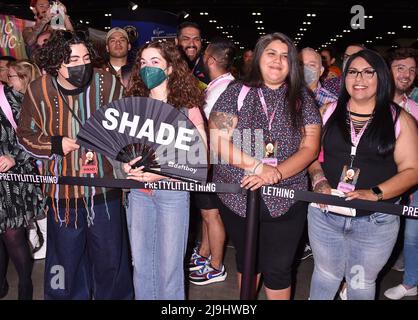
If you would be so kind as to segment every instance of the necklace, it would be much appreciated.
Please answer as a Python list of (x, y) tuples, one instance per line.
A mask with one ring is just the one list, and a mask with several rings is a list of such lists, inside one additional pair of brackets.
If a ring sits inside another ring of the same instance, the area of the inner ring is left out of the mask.
[(370, 117), (373, 115), (371, 114), (361, 114), (350, 111), (350, 113), (352, 116), (361, 117), (365, 118)]

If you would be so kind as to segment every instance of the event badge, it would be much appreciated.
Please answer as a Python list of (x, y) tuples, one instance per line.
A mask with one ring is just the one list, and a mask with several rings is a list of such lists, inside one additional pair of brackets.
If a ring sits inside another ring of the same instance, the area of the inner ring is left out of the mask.
[(270, 141), (266, 141), (264, 144), (263, 152), (264, 154), (264, 158), (262, 159), (262, 163), (265, 164), (272, 166), (276, 166), (278, 165), (277, 154), (277, 142)]
[(350, 192), (355, 190), (355, 186), (357, 182), (359, 176), (360, 170), (359, 168), (351, 167), (347, 166), (346, 164), (343, 168), (342, 175), (341, 173), (340, 181), (337, 187), (338, 190), (343, 192), (345, 193)]
[(81, 163), (81, 168), (80, 173), (83, 174), (98, 174), (97, 158), (96, 154), (92, 151), (91, 150), (87, 150), (82, 156)]

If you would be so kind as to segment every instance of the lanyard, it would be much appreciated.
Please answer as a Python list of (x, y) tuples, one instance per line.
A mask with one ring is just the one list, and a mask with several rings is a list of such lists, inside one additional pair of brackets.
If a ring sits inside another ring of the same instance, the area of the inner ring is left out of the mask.
[(260, 99), (261, 105), (262, 103), (263, 110), (267, 118), (269, 124), (268, 128), (270, 132), (271, 131), (272, 125), (278, 106), (277, 105), (270, 117), (268, 114), (267, 105), (261, 88), (258, 89), (258, 94)]
[(220, 84), (224, 82), (231, 82), (230, 75), (231, 75), (229, 72), (218, 77), (209, 83), (206, 89), (206, 93), (208, 94), (215, 86)]
[(350, 167), (351, 168), (353, 164), (354, 160), (356, 156), (357, 150), (360, 140), (362, 137), (370, 121), (370, 119), (367, 121), (365, 125), (361, 128), (360, 132), (356, 135), (353, 122), (351, 118), (351, 114), (349, 110), (350, 123), (351, 139), (352, 145), (350, 155), (351, 160)]
[(192, 73), (194, 73), (197, 65), (198, 65), (199, 62), (201, 57), (198, 57), (198, 58), (195, 63), (192, 70)]
[(76, 120), (80, 125), (81, 126), (83, 126), (83, 124), (79, 117), (75, 114), (74, 110), (72, 109), (62, 93), (61, 92), (59, 88), (58, 84), (55, 78), (52, 78), (54, 85), (55, 86), (60, 97), (64, 102), (64, 104), (71, 113)]

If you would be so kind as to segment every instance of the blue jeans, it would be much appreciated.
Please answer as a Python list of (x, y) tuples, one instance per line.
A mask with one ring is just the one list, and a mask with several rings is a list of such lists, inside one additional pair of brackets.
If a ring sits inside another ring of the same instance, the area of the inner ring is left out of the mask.
[[(45, 299), (83, 300), (88, 299), (102, 300), (106, 299), (119, 300), (123, 299), (132, 300), (133, 296), (132, 271), (125, 217), (120, 199), (107, 202), (108, 212), (104, 203), (94, 205), (95, 218), (93, 226), (87, 227), (87, 214), (86, 209), (78, 208), (77, 228), (71, 227), (74, 223), (76, 218), (75, 210), (70, 208), (70, 223), (68, 228), (55, 222), (53, 211), (50, 207), (47, 218), (47, 252), (45, 264), (44, 289)], [(65, 207), (59, 210), (65, 211)], [(110, 212), (110, 220), (107, 213)]]
[(375, 299), (376, 278), (390, 257), (398, 235), (400, 220), (398, 216), (379, 213), (375, 213), (369, 216), (351, 218), (328, 213), (323, 213), (320, 209), (309, 206), (308, 211), (308, 230), (310, 243), (313, 253), (315, 265), (310, 287), (310, 300), (333, 300), (344, 277), (347, 283), (347, 294), (349, 300), (371, 300)]
[(184, 259), (186, 250), (189, 224), (189, 192), (175, 191), (154, 190), (149, 193), (145, 193), (138, 190), (132, 190), (129, 196), (128, 218), (131, 229), (130, 233), (131, 245), (134, 267), (134, 280), (135, 298), (139, 300), (185, 300), (184, 277)]
[[(404, 241), (404, 248), (405, 270), (404, 276), (403, 283), (408, 286), (413, 287), (418, 285), (418, 219), (410, 219), (406, 218), (405, 226)], [(418, 206), (418, 189), (412, 195), (410, 205), (413, 206)]]

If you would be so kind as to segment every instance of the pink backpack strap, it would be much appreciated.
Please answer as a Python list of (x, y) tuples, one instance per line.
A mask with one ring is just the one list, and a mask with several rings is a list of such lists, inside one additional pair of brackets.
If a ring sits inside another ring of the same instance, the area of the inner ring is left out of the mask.
[(6, 117), (16, 131), (17, 126), (15, 121), (13, 117), (13, 114), (12, 109), (8, 101), (4, 91), (4, 86), (0, 85), (0, 105), (2, 110)]
[(250, 89), (251, 88), (243, 84), (243, 86), (240, 91), (238, 98), (238, 103), (237, 101), (238, 108), (238, 112), (239, 112), (243, 105), (244, 100), (248, 93)]
[[(399, 116), (395, 123), (395, 138), (397, 139), (399, 137), (401, 129), (400, 122), (400, 116)], [(396, 115), (396, 109), (393, 107), (391, 108), (393, 119), (395, 119)]]
[(327, 108), (325, 112), (322, 117), (322, 122), (324, 126), (328, 120), (331, 116), (335, 110), (337, 105), (337, 101), (336, 101), (332, 103), (327, 107)]
[[(327, 108), (325, 112), (322, 117), (322, 122), (324, 126), (328, 120), (331, 116), (335, 110), (337, 105), (337, 102), (332, 102)], [(321, 163), (324, 162), (324, 153), (323, 146), (321, 146), (321, 149), (318, 157), (318, 161)]]

